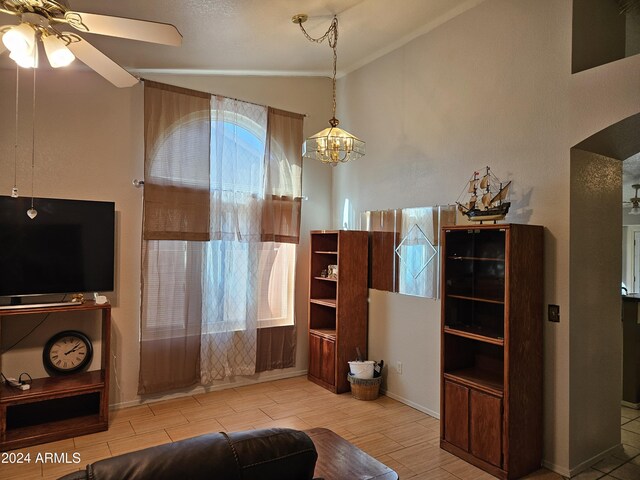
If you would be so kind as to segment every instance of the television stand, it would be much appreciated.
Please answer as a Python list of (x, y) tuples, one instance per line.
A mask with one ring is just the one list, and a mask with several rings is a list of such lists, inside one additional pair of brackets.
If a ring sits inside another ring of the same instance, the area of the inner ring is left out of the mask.
[(0, 306), (0, 310), (26, 309), (31, 308), (40, 308), (61, 307), (80, 306), (84, 304), (81, 302), (75, 302), (69, 301), (67, 302), (38, 303), (34, 304), (18, 304), (4, 305)]
[[(84, 303), (76, 302), (67, 302), (59, 306), (51, 308), (52, 304), (38, 305), (23, 305), (7, 309), (0, 310), (0, 321), (3, 325), (3, 331), (11, 327), (10, 324), (24, 315), (66, 312), (93, 312), (101, 318), (101, 342), (100, 369), (64, 375), (33, 378), (30, 389), (24, 391), (16, 389), (5, 384), (0, 384), (0, 452), (108, 430), (108, 403), (110, 368), (111, 305), (85, 301)], [(0, 355), (0, 371), (2, 358)]]

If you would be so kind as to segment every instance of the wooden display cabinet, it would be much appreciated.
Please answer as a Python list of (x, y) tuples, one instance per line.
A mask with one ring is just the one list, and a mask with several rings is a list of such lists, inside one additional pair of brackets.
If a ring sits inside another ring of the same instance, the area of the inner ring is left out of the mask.
[[(308, 325), (309, 329), (309, 379), (335, 393), (342, 393), (350, 390), (347, 375), (349, 370), (348, 361), (355, 360), (357, 347), (366, 358), (367, 350), (368, 292), (368, 231), (311, 231), (309, 305)], [(334, 278), (322, 275), (323, 271), (327, 271), (329, 265), (338, 265), (338, 275)]]
[(101, 333), (101, 366), (99, 370), (89, 371), (60, 376), (33, 379), (30, 390), (23, 391), (0, 383), (0, 452), (106, 430), (108, 429), (109, 360), (111, 321), (111, 308), (109, 304), (98, 305), (91, 301), (80, 305), (59, 306), (51, 307), (43, 306), (25, 307), (0, 310), (0, 320), (6, 317), (5, 323), (21, 315), (34, 314), (45, 314), (63, 312), (70, 314), (79, 312), (94, 311), (101, 313), (102, 326)]
[(543, 228), (539, 226), (504, 224), (491, 225), (443, 227), (442, 236), (441, 421), (441, 447), (469, 462), (502, 479), (518, 478), (540, 468), (542, 451), (542, 342)]

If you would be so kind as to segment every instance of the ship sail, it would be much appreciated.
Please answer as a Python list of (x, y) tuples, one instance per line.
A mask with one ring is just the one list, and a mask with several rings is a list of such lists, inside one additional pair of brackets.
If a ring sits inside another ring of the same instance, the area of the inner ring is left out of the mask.
[(506, 197), (511, 183), (511, 181), (509, 181), (500, 189), (496, 195), (492, 198), (490, 203), (492, 204), (499, 201), (503, 201)]
[(483, 176), (480, 183), (480, 188), (482, 189), (486, 189), (488, 184), (489, 179), (489, 175), (487, 174)]
[(482, 196), (482, 204), (486, 207), (490, 206), (491, 202), (491, 194), (489, 191)]
[(469, 181), (469, 186), (468, 193), (475, 193), (475, 192), (477, 188), (477, 179), (474, 179)]

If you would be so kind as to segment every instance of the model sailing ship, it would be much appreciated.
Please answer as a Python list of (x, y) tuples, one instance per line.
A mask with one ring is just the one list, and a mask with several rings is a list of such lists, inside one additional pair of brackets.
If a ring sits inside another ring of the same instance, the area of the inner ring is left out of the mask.
[(469, 220), (476, 221), (495, 221), (504, 219), (512, 203), (505, 201), (512, 181), (510, 181), (504, 184), (498, 180), (487, 165), (485, 174), (481, 178), (479, 172), (475, 171), (469, 182), (467, 194), (470, 194), (468, 202), (464, 203), (456, 202), (461, 213), (467, 216)]

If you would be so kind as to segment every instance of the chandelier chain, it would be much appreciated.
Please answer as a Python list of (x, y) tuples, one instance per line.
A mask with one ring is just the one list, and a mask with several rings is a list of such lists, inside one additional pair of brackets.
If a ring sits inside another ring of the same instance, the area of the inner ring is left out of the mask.
[(325, 40), (327, 40), (329, 45), (333, 51), (333, 64), (332, 87), (332, 104), (333, 120), (335, 120), (336, 112), (336, 86), (337, 64), (337, 52), (338, 30), (338, 19), (335, 15), (327, 31), (321, 36), (317, 38), (311, 37), (303, 26), (302, 22), (298, 22), (300, 29), (308, 40), (315, 43), (321, 43)]
[(34, 207), (34, 181), (35, 159), (35, 128), (36, 116), (35, 118), (36, 110), (36, 68), (33, 68), (33, 85), (32, 108), (32, 151), (31, 174), (31, 209), (35, 208)]
[(302, 32), (308, 40), (314, 43), (321, 43), (326, 40), (332, 50), (333, 56), (332, 87), (332, 117), (329, 121), (329, 127), (308, 138), (303, 145), (303, 157), (312, 158), (333, 166), (364, 156), (365, 143), (353, 135), (338, 127), (339, 122), (336, 118), (337, 91), (336, 93), (338, 22), (337, 16), (334, 16), (328, 29), (322, 36), (315, 38), (309, 35), (302, 24), (309, 19), (307, 14), (299, 14), (292, 17), (292, 21), (298, 24)]

